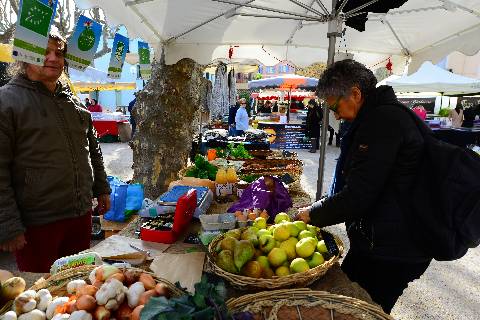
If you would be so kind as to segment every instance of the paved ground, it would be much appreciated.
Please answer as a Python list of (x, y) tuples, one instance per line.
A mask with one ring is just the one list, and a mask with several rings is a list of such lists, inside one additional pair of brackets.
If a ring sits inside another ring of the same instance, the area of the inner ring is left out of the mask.
[[(421, 278), (410, 285), (399, 300), (393, 310), (392, 315), (397, 319), (407, 320), (428, 319), (443, 320), (449, 319), (476, 320), (480, 319), (480, 247), (469, 251), (467, 255), (461, 259), (454, 262), (432, 262), (428, 270)], [(105, 165), (109, 175), (115, 175), (125, 180), (132, 179), (132, 152), (127, 144), (115, 143), (113, 144), (102, 144)], [(302, 150), (298, 152), (300, 159), (304, 161), (305, 166), (302, 178), (302, 185), (312, 198), (315, 196), (319, 153), (312, 154)], [(331, 180), (336, 159), (339, 152), (338, 148), (328, 146), (327, 151), (324, 190), (328, 190)], [(0, 269), (15, 270), (15, 264), (12, 255), (0, 253)], [(348, 251), (348, 242), (344, 225), (329, 226), (329, 229), (339, 235), (343, 240)]]

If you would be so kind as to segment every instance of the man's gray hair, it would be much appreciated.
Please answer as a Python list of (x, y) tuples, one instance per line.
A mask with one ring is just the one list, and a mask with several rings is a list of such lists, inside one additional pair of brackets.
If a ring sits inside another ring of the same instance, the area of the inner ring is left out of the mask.
[(340, 96), (345, 97), (350, 94), (352, 87), (357, 87), (361, 92), (363, 97), (367, 97), (371, 92), (375, 90), (377, 80), (372, 71), (359, 62), (349, 59), (336, 62), (325, 70), (318, 82), (317, 91), (317, 96), (324, 98), (329, 96), (340, 97)]

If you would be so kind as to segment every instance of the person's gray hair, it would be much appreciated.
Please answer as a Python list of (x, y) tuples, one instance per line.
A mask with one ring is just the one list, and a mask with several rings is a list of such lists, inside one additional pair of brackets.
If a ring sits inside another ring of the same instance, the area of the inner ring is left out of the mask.
[[(26, 70), (28, 63), (21, 61), (16, 61), (9, 64), (7, 68), (7, 75), (12, 78), (16, 76), (26, 76)], [(49, 38), (57, 41), (63, 44), (63, 52), (65, 56), (67, 52), (67, 41), (60, 33), (57, 28), (54, 28), (53, 25), (49, 33)], [(65, 65), (64, 72), (68, 74), (68, 65), (65, 60)]]
[(362, 64), (356, 61), (349, 59), (336, 62), (326, 69), (318, 81), (317, 92), (317, 97), (325, 98), (329, 96), (340, 97), (345, 97), (349, 95), (352, 87), (357, 87), (361, 92), (363, 97), (367, 97), (376, 88), (377, 80), (373, 72)]

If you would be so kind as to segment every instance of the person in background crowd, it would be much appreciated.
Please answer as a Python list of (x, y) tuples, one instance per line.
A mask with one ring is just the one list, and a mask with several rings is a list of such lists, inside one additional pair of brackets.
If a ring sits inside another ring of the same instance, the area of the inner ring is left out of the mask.
[(310, 138), (311, 146), (310, 153), (315, 153), (319, 146), (320, 129), (321, 109), (318, 104), (313, 98), (308, 103), (308, 107), (306, 123), (306, 135)]
[(451, 119), (452, 123), (452, 127), (461, 127), (463, 122), (463, 106), (459, 105), (457, 105), (456, 108), (449, 111), (449, 118)]
[(464, 118), (464, 120), (462, 124), (462, 127), (471, 128), (473, 127), (475, 118), (478, 115), (480, 115), (480, 104), (475, 107), (473, 106), (465, 109), (463, 114)]
[(135, 97), (128, 105), (128, 110), (130, 117), (130, 121), (129, 119), (132, 129), (132, 133), (131, 137), (133, 140), (134, 133), (135, 135), (136, 125), (135, 118), (132, 112), (134, 111), (136, 100), (136, 94), (138, 93), (135, 93)]
[(235, 123), (235, 119), (237, 111), (240, 105), (239, 102), (239, 100), (238, 99), (236, 104), (229, 107), (228, 122), (229, 130), (229, 136), (235, 136), (236, 134)]
[(48, 273), (53, 262), (58, 258), (78, 253), (89, 248), (92, 231), (92, 198), (97, 198), (99, 211), (103, 213), (110, 209), (110, 188), (104, 168), (101, 150), (96, 138), (91, 116), (66, 84), (59, 80), (66, 66), (65, 57), (68, 42), (54, 29), (50, 33), (43, 67), (23, 62), (12, 64), (10, 71), (14, 76), (7, 85), (0, 88), (0, 145), (3, 149), (0, 153), (0, 250), (14, 252), (19, 270), (40, 273)]
[(240, 102), (240, 106), (237, 111), (236, 114), (235, 118), (236, 134), (237, 136), (242, 135), (246, 132), (245, 131), (249, 128), (249, 119), (248, 114), (246, 110), (246, 100), (245, 98), (241, 98), (239, 102)]
[(308, 207), (299, 209), (296, 219), (321, 227), (345, 222), (350, 244), (350, 249), (342, 264), (342, 269), (352, 281), (359, 283), (382, 308), (386, 313), (390, 313), (397, 300), (409, 283), (423, 274), (432, 260), (417, 244), (411, 236), (411, 228), (402, 209), (412, 206), (410, 194), (411, 185), (416, 177), (423, 156), (424, 140), (414, 121), (405, 108), (400, 105), (391, 86), (376, 86), (377, 81), (372, 71), (356, 61), (348, 59), (336, 62), (325, 71), (319, 80), (317, 94), (324, 99), (337, 118), (352, 122), (350, 127), (342, 142), (342, 152), (339, 159), (343, 184), (334, 195), (314, 203)]
[(91, 104), (88, 108), (87, 106), (88, 111), (93, 112), (102, 112), (102, 108), (101, 105), (99, 105), (96, 99), (91, 99)]
[(275, 101), (272, 107), (272, 112), (279, 112), (279, 109), (277, 101)]
[(88, 109), (91, 105), (90, 99), (88, 98), (89, 97), (85, 98), (85, 107)]

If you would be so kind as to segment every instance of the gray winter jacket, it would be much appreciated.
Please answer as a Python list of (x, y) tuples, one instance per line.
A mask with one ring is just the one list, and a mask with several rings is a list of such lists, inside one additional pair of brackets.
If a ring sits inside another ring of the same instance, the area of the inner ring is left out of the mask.
[(0, 243), (10, 239), (16, 235), (25, 231), (28, 226), (48, 224), (57, 221), (84, 215), (91, 209), (92, 197), (110, 193), (110, 188), (106, 178), (101, 151), (96, 139), (90, 113), (82, 107), (79, 100), (72, 94), (68, 88), (59, 84), (55, 93), (48, 91), (44, 85), (21, 76), (14, 78), (0, 90)]

